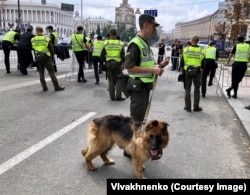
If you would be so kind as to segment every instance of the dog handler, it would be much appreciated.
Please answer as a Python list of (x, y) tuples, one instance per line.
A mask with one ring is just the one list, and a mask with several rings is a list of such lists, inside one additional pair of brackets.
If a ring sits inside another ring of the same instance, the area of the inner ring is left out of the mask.
[[(137, 35), (129, 42), (124, 64), (128, 72), (129, 76), (128, 84), (128, 88), (130, 92), (130, 116), (136, 121), (142, 123), (145, 117), (148, 105), (150, 93), (150, 90), (153, 89), (153, 85), (155, 81), (156, 75), (162, 75), (163, 71), (163, 68), (167, 66), (169, 62), (168, 59), (165, 59), (157, 66), (154, 60), (154, 56), (149, 44), (148, 41), (156, 32), (156, 28), (160, 24), (156, 22), (154, 17), (146, 14), (142, 14), (139, 18), (140, 33)], [(130, 157), (131, 156), (124, 151), (124, 156)]]
[(155, 64), (153, 53), (148, 42), (149, 39), (157, 32), (156, 27), (160, 25), (158, 24), (153, 16), (142, 14), (139, 18), (140, 33), (136, 36), (129, 42), (127, 51), (125, 59), (125, 67), (129, 73), (128, 87), (130, 91), (130, 101), (131, 99), (130, 108), (130, 115), (134, 120), (139, 122), (143, 122), (147, 108), (149, 99), (150, 91), (153, 87), (156, 75), (162, 75), (164, 67), (168, 65), (169, 61), (165, 59), (158, 65)]

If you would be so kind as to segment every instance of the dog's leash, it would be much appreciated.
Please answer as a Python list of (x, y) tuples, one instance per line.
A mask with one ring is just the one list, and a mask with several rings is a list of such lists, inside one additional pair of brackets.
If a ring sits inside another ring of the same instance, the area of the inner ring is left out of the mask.
[[(147, 107), (143, 122), (144, 125), (147, 121), (147, 119), (148, 117), (151, 104), (153, 95), (155, 90), (156, 85), (158, 77), (158, 75), (155, 75), (155, 79), (153, 83), (153, 87), (150, 93), (150, 97), (149, 98)], [(143, 129), (143, 124), (142, 127)]]

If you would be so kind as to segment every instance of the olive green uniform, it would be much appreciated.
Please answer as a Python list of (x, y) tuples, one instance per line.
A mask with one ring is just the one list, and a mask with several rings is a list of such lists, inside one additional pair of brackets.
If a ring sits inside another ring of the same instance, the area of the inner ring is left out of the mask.
[[(32, 47), (34, 48), (37, 65), (39, 72), (40, 78), (40, 82), (44, 91), (46, 91), (48, 90), (46, 82), (44, 72), (45, 74), (45, 69), (47, 70), (51, 78), (51, 80), (54, 86), (54, 89), (57, 90), (61, 88), (58, 83), (58, 81), (55, 75), (51, 55), (53, 55), (53, 46), (49, 37), (46, 37), (42, 35), (38, 35), (31, 39)], [(38, 40), (39, 38), (39, 42)]]
[[(130, 106), (130, 116), (135, 120), (139, 122), (143, 122), (146, 112), (148, 106), (150, 91), (152, 89), (153, 85), (153, 81), (151, 82), (144, 82), (138, 77), (134, 78), (129, 78), (128, 85), (128, 87), (131, 86), (130, 91), (130, 101), (131, 99)], [(142, 61), (141, 56), (141, 51), (138, 45), (133, 42), (132, 41), (129, 45), (125, 59), (125, 63), (124, 64), (126, 69), (132, 68), (134, 66), (141, 66)], [(141, 41), (145, 43), (142, 44), (146, 45), (144, 49), (150, 52), (151, 51), (152, 52), (149, 45), (147, 41), (140, 37)], [(155, 66), (155, 63), (152, 63), (152, 66)], [(137, 86), (134, 89), (133, 86)]]
[[(122, 91), (121, 86), (117, 83), (118, 79), (118, 75), (122, 74), (122, 65), (125, 59), (124, 43), (118, 40), (113, 40), (111, 39), (104, 42), (104, 46), (101, 53), (101, 58), (104, 62), (105, 60), (107, 76), (109, 85), (109, 95), (111, 100), (123, 100), (122, 95)], [(108, 53), (113, 54), (114, 52), (114, 55), (109, 56)], [(110, 49), (111, 52), (107, 51)]]

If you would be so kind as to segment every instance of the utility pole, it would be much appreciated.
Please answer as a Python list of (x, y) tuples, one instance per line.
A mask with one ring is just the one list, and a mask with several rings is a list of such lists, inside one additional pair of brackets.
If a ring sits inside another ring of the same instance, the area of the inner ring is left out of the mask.
[(81, 1), (81, 25), (83, 25), (83, 9), (82, 11), (83, 7), (83, 3), (82, 0)]
[(21, 30), (22, 30), (21, 27), (21, 19), (20, 6), (20, 0), (18, 0), (18, 13), (17, 24), (17, 28)]

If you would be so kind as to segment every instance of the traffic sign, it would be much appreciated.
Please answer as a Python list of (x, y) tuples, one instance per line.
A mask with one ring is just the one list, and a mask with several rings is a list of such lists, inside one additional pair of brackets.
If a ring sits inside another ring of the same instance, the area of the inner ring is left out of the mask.
[(158, 16), (158, 10), (144, 10), (144, 14), (150, 15), (156, 17)]

